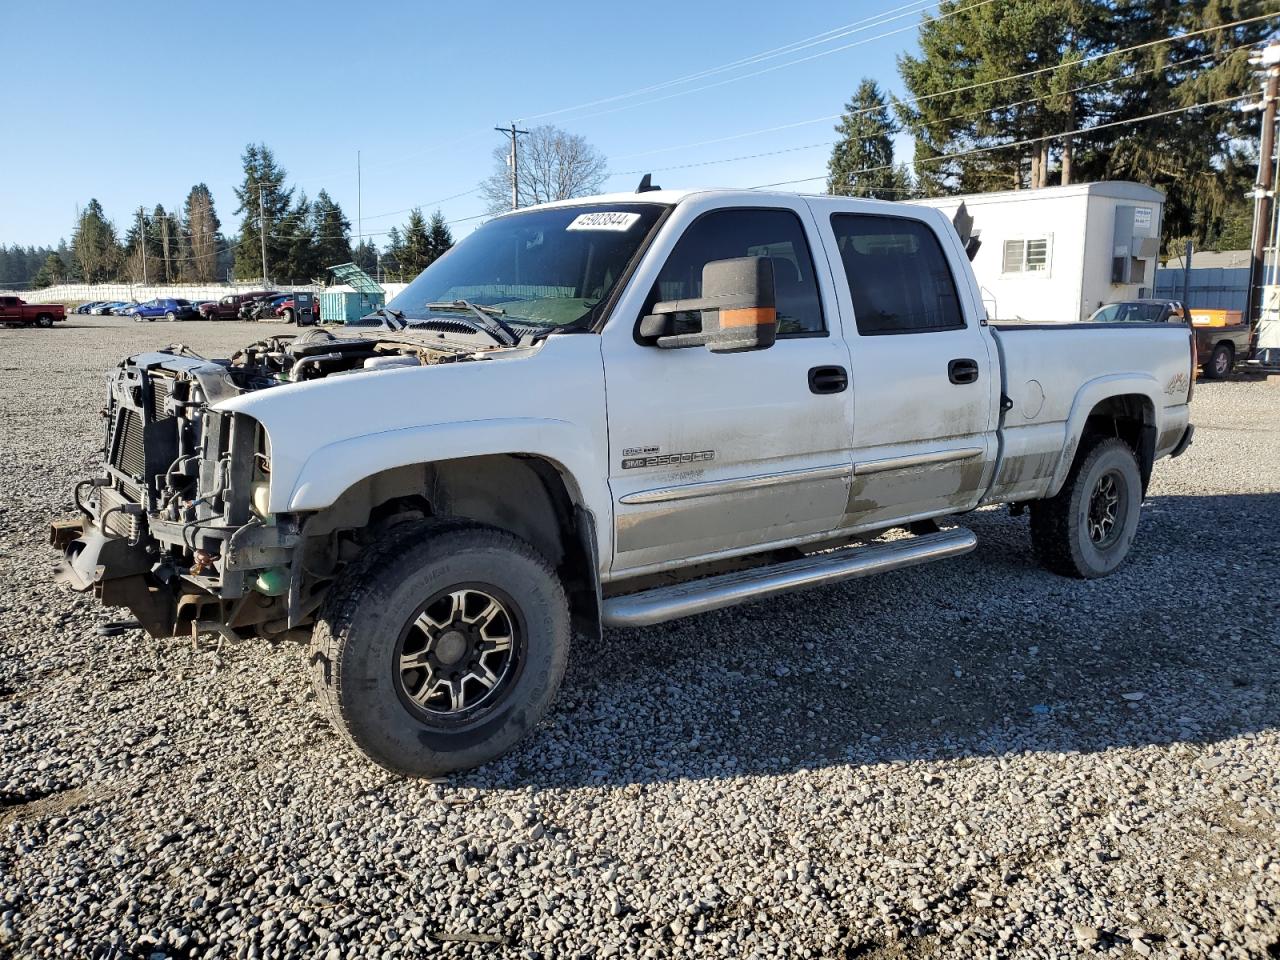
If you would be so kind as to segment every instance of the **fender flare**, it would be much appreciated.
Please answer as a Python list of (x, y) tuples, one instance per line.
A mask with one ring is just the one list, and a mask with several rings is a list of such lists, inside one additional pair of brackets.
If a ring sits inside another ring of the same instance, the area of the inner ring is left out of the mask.
[(1106, 375), (1086, 382), (1076, 393), (1066, 423), (1064, 434), (1065, 440), (1062, 453), (1045, 496), (1054, 496), (1060, 491), (1074, 462), (1087, 419), (1098, 404), (1114, 397), (1129, 395), (1140, 395), (1149, 402), (1158, 429), (1162, 407), (1160, 385), (1152, 374), (1141, 372), (1127, 372)]
[(524, 455), (548, 460), (561, 472), (571, 497), (598, 517), (611, 515), (607, 482), (598, 467), (597, 454), (580, 428), (566, 421), (536, 418), (502, 418), (410, 427), (358, 436), (325, 445), (311, 452), (292, 480), (288, 493), (272, 491), (273, 510), (295, 512), (321, 510), (333, 504), (350, 486), (372, 475), (398, 467), (487, 455)]

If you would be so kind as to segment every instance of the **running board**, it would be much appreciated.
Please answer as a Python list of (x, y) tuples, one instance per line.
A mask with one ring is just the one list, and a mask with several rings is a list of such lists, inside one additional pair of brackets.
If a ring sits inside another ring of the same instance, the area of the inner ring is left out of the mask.
[(954, 529), (875, 545), (850, 547), (759, 568), (729, 573), (606, 599), (603, 608), (603, 623), (613, 627), (640, 627), (762, 599), (782, 593), (821, 586), (966, 554), (976, 546), (976, 536), (967, 528)]

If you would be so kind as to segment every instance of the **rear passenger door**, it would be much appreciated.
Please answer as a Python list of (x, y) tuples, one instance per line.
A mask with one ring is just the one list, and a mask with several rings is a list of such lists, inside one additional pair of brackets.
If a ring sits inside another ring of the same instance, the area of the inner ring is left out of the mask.
[(968, 277), (956, 277), (948, 257), (964, 256), (951, 226), (925, 209), (922, 216), (903, 215), (889, 205), (814, 200), (821, 228), (825, 231), (850, 349), (853, 392), (853, 479), (843, 522), (846, 527), (869, 529), (907, 520), (973, 509), (991, 478), (1000, 391), (998, 366), (988, 350), (989, 339), (981, 328), (985, 318), (967, 286)]

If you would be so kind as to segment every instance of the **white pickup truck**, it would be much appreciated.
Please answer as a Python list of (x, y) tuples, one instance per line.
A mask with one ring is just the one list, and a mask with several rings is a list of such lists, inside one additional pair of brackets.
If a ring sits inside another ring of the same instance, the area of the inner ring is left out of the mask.
[(1113, 572), (1131, 548), (1153, 462), (1187, 448), (1194, 361), (1188, 328), (1165, 324), (998, 327), (987, 322), (962, 238), (941, 213), (919, 206), (785, 193), (643, 190), (529, 208), (490, 220), (425, 271), (363, 329), (272, 337), (219, 361), (176, 347), (127, 359), (109, 378), (103, 472), (76, 487), (77, 517), (53, 524), (65, 579), (112, 605), (126, 605), (151, 635), (309, 636), (316, 688), (340, 731), (377, 763), (408, 774), (435, 775), (483, 763), (513, 746), (548, 711), (566, 666), (572, 630), (643, 626), (777, 594), (963, 554), (976, 545), (971, 531), (934, 522), (998, 502), (1029, 509), (1034, 550), (1052, 572), (1092, 578)]

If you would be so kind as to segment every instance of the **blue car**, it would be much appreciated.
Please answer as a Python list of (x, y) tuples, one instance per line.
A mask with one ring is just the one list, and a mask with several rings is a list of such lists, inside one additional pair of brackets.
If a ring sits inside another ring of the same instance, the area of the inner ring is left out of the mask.
[(139, 322), (143, 320), (152, 321), (159, 318), (163, 318), (171, 322), (190, 319), (196, 315), (195, 307), (186, 299), (162, 298), (157, 298), (133, 307), (126, 311), (126, 315), (132, 316), (134, 320)]

